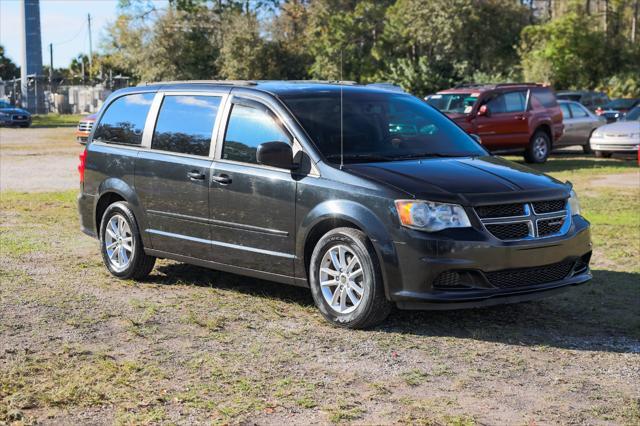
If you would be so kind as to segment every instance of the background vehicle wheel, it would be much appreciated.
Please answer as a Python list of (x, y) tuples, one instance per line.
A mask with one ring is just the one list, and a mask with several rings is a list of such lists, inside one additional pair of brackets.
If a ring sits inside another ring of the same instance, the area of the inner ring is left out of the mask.
[(613, 155), (612, 154), (611, 152), (603, 151), (595, 151), (595, 156), (598, 158), (609, 158)]
[(153, 270), (156, 258), (145, 254), (144, 249), (135, 218), (127, 202), (117, 202), (108, 206), (103, 215), (100, 228), (100, 240), (102, 257), (107, 268), (114, 276), (124, 279), (143, 279)]
[(549, 137), (545, 131), (538, 130), (532, 137), (528, 146), (525, 152), (524, 158), (527, 163), (545, 163), (551, 151), (551, 142)]
[(371, 327), (385, 320), (391, 310), (391, 304), (385, 297), (380, 267), (373, 246), (364, 233), (353, 228), (337, 228), (324, 235), (317, 244), (311, 257), (309, 277), (312, 294), (316, 305), (324, 317), (333, 324), (344, 327), (358, 329)]
[(582, 146), (583, 152), (585, 154), (592, 154), (593, 151), (592, 150), (589, 143), (586, 144)]

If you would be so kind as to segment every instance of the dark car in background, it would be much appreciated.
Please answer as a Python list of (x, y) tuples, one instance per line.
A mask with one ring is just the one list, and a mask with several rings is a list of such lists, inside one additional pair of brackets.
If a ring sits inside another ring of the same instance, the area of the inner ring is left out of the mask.
[[(590, 225), (580, 214), (579, 203), (571, 186), (527, 167), (493, 156), (443, 114), (413, 96), (368, 86), (301, 82), (173, 82), (114, 91), (102, 108), (79, 165), (81, 183), (78, 201), (82, 231), (99, 239), (104, 264), (115, 277), (142, 279), (152, 271), (156, 258), (166, 258), (210, 268), (309, 288), (320, 313), (333, 324), (361, 329), (382, 322), (394, 305), (403, 309), (456, 309), (515, 302), (547, 296), (590, 280)], [(535, 92), (532, 86), (520, 90)]]
[(621, 98), (619, 99), (615, 99), (606, 104), (600, 108), (596, 110), (596, 114), (605, 118), (608, 123), (614, 122), (622, 118), (629, 111), (640, 104), (640, 98)]
[(30, 126), (32, 121), (31, 114), (26, 110), (12, 106), (9, 102), (0, 99), (0, 126), (23, 127), (25, 128)]
[(606, 104), (610, 101), (609, 97), (603, 92), (582, 90), (580, 91), (574, 91), (565, 90), (556, 92), (557, 99), (578, 102), (588, 108), (590, 111), (595, 112), (599, 108)]
[(429, 96), (424, 100), (448, 116), (467, 132), (479, 136), (483, 145), (492, 152), (524, 152), (524, 159), (530, 163), (541, 163), (546, 161), (554, 145), (563, 134), (562, 113), (552, 89), (538, 84), (514, 84), (480, 85), (475, 84), (461, 85)]

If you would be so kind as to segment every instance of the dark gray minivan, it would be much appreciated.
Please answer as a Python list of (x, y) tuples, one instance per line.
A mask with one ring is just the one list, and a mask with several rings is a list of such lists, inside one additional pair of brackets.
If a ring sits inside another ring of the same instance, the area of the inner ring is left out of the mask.
[(82, 231), (99, 239), (105, 265), (116, 277), (142, 279), (152, 271), (156, 258), (166, 258), (239, 274), (310, 288), (320, 312), (334, 324), (355, 328), (369, 327), (385, 319), (393, 305), (403, 309), (445, 309), (473, 307), (520, 301), (551, 295), (589, 280), (591, 248), (589, 224), (580, 214), (579, 204), (571, 185), (493, 155), (440, 112), (413, 96), (380, 88), (348, 84), (309, 82), (209, 82), (159, 83), (120, 90), (110, 96), (100, 113), (80, 162), (81, 190), (78, 200)]

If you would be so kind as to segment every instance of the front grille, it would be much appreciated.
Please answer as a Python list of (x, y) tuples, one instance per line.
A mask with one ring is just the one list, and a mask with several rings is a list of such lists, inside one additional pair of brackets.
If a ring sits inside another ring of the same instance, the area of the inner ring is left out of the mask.
[(558, 233), (561, 229), (566, 219), (563, 215), (563, 217), (559, 217), (539, 220), (537, 221), (538, 231), (538, 235), (541, 237), (547, 236)]
[(517, 203), (483, 206), (478, 206), (474, 208), (478, 217), (488, 232), (498, 239), (503, 240), (515, 240), (547, 237), (561, 234), (568, 230), (569, 213), (566, 206), (567, 202), (565, 198), (525, 203)]
[(26, 120), (27, 118), (27, 116), (21, 115), (16, 115), (12, 116), (12, 119), (15, 120)]
[(535, 213), (540, 214), (555, 212), (561, 211), (565, 209), (566, 201), (567, 200), (562, 199), (558, 200), (552, 200), (536, 202), (532, 202), (533, 208)]
[(480, 206), (475, 209), (477, 213), (480, 218), (493, 218), (506, 217), (521, 216), (525, 215), (525, 205), (520, 203), (516, 204), (506, 204), (486, 206)]
[(80, 122), (78, 126), (77, 130), (83, 132), (90, 132), (92, 128), (93, 124), (93, 122)]
[(517, 222), (513, 223), (508, 223), (486, 224), (485, 226), (489, 232), (499, 239), (504, 240), (513, 240), (522, 239), (528, 237), (530, 233), (528, 222)]
[(574, 265), (575, 261), (568, 261), (539, 267), (516, 269), (484, 273), (490, 284), (498, 288), (514, 288), (527, 286), (544, 284), (562, 280), (568, 276)]

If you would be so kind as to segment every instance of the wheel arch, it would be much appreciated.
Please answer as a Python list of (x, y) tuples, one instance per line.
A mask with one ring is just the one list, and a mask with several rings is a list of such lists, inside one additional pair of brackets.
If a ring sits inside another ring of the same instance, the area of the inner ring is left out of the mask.
[(144, 231), (146, 228), (146, 222), (137, 196), (134, 190), (128, 183), (121, 179), (117, 178), (109, 178), (102, 182), (99, 187), (94, 210), (95, 214), (95, 219), (97, 234), (100, 235), (100, 223), (105, 210), (111, 204), (118, 201), (124, 201), (128, 203), (133, 213), (140, 230), (141, 236), (146, 247), (151, 247), (146, 234)]
[(397, 257), (395, 247), (392, 239), (383, 223), (373, 211), (361, 204), (346, 200), (331, 200), (318, 205), (307, 214), (300, 226), (297, 241), (297, 252), (301, 261), (298, 264), (301, 269), (296, 271), (296, 275), (301, 278), (303, 277), (308, 280), (309, 276), (311, 255), (319, 239), (333, 228), (345, 227), (357, 229), (364, 233), (371, 242), (380, 265), (385, 289), (385, 295), (389, 298), (388, 284), (389, 278), (396, 272), (389, 269), (397, 268)]

